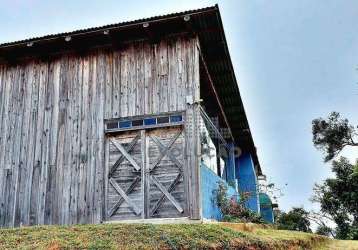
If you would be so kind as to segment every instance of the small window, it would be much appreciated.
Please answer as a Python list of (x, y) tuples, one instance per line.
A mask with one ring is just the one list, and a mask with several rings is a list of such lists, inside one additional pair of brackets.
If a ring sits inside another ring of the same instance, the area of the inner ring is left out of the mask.
[(148, 118), (144, 119), (144, 125), (155, 125), (157, 123), (156, 118)]
[(119, 122), (119, 128), (128, 128), (132, 126), (131, 121), (121, 121), (123, 122)]
[(118, 127), (118, 122), (109, 122), (111, 123), (107, 123), (107, 129), (117, 129)]
[(157, 121), (158, 124), (169, 123), (169, 117), (159, 117), (158, 116)]
[(126, 117), (114, 119), (113, 118), (105, 121), (105, 129), (110, 133), (118, 131), (136, 130), (150, 128), (158, 127), (173, 126), (181, 126), (184, 118), (182, 113), (177, 112), (177, 113), (164, 114), (160, 114), (151, 116), (140, 116)]
[(181, 122), (182, 120), (182, 116), (180, 115), (172, 115), (174, 116), (170, 116), (170, 122), (172, 123)]
[(132, 122), (132, 126), (143, 126), (143, 120), (141, 119), (139, 120), (133, 120)]

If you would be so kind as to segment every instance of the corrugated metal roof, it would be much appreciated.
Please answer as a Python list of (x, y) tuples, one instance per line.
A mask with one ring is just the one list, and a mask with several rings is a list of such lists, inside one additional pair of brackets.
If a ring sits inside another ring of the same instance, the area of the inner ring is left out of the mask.
[[(176, 34), (184, 31), (188, 32), (188, 28), (183, 20), (183, 16), (190, 15), (190, 27), (199, 38), (200, 42), (201, 51), (208, 67), (209, 72), (219, 96), (236, 142), (243, 149), (251, 153), (259, 174), (261, 173), (261, 169), (257, 155), (255, 146), (245, 112), (239, 90), (228, 48), (218, 5), (210, 7), (135, 20), (97, 27), (27, 39), (18, 41), (0, 44), (0, 59), (11, 60), (16, 57), (41, 55), (42, 56), (53, 53), (63, 53), (60, 51), (73, 47), (80, 50), (86, 47), (104, 46), (107, 42), (112, 46), (112, 41), (102, 33), (107, 30), (118, 36), (116, 39), (123, 39), (125, 38), (130, 40), (141, 39), (148, 35), (143, 28), (143, 23), (149, 23), (153, 29), (156, 28), (157, 35), (162, 36), (169, 34)], [(70, 35), (73, 39), (70, 43), (66, 42), (64, 38)], [(32, 42), (34, 46), (26, 46)]]
[(172, 14), (161, 15), (145, 18), (135, 20), (116, 23), (102, 26), (76, 30), (75, 31), (67, 32), (52, 34), (44, 36), (30, 38), (22, 40), (4, 43), (0, 44), (0, 48), (4, 48), (6, 47), (24, 44), (28, 44), (29, 42), (44, 41), (42, 40), (54, 39), (59, 37), (63, 37), (76, 35), (97, 32), (103, 30), (108, 30), (132, 25), (136, 25), (147, 22), (152, 21), (160, 21), (164, 19), (192, 14), (196, 14), (207, 11), (210, 11), (217, 8), (219, 6), (215, 5), (216, 6), (212, 6), (193, 10), (187, 10), (189, 11), (170, 13)]

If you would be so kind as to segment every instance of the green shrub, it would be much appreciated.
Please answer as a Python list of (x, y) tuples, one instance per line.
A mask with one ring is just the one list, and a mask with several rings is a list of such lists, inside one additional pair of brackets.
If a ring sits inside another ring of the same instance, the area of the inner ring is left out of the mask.
[(358, 240), (358, 226), (352, 226), (349, 231), (348, 235), (348, 239), (353, 240)]
[(227, 188), (226, 184), (222, 181), (218, 181), (218, 188), (214, 191), (214, 195), (215, 201), (221, 212), (223, 216), (221, 221), (232, 222), (241, 222), (246, 223), (250, 222), (255, 223), (265, 223), (265, 222), (260, 215), (252, 211), (245, 206), (246, 202), (250, 196), (250, 193), (246, 192), (241, 192), (239, 198), (234, 196), (229, 198), (227, 194)]

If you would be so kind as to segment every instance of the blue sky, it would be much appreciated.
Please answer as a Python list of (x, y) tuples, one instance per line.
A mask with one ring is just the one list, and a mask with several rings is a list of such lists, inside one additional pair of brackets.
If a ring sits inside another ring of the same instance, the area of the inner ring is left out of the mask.
[[(289, 1), (285, 0), (258, 1), (254, 0), (202, 1), (120, 1), (116, 0), (98, 1), (82, 1), (0, 0), (0, 43), (32, 37), (113, 23), (161, 14), (169, 13), (219, 4), (227, 38), (240, 89), (264, 173), (268, 175), (270, 180), (283, 187), (288, 183), (284, 190), (285, 196), (281, 198), (280, 205), (282, 209), (303, 205), (309, 210), (312, 206), (308, 200), (312, 193), (313, 184), (330, 175), (329, 166), (323, 163), (322, 154), (313, 147), (311, 140), (311, 120), (317, 117), (326, 116), (331, 110), (339, 111), (353, 122), (358, 125), (358, 34), (357, 30), (358, 16), (358, 1), (304, 0)], [(358, 150), (346, 150), (343, 154), (353, 159), (358, 157)]]

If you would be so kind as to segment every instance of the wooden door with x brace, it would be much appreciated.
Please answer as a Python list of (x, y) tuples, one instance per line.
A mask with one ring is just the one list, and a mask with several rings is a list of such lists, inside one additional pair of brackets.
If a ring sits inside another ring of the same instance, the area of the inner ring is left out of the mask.
[(184, 175), (184, 152), (185, 148), (183, 127), (171, 127), (169, 128), (158, 128), (149, 130), (127, 131), (114, 136), (109, 136), (107, 142), (107, 172), (108, 170), (106, 189), (106, 220), (122, 220), (152, 218), (173, 218), (187, 216), (186, 199), (186, 185)]

